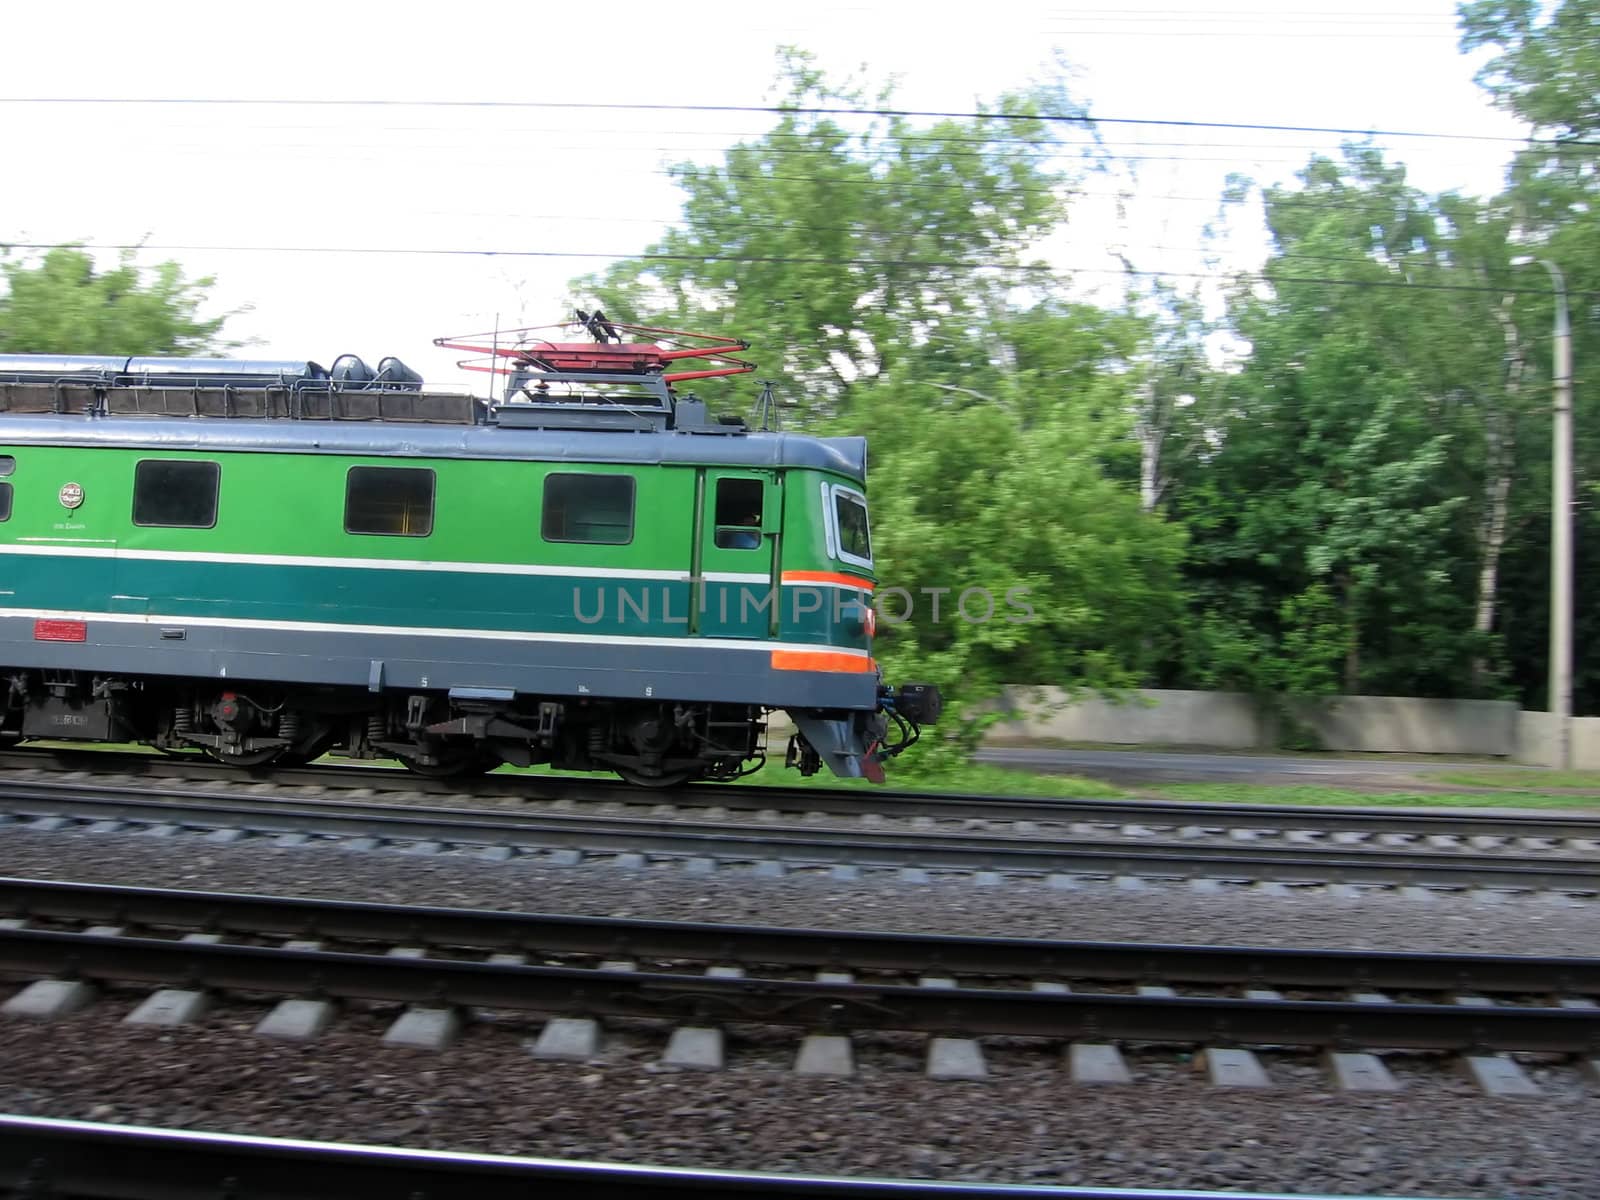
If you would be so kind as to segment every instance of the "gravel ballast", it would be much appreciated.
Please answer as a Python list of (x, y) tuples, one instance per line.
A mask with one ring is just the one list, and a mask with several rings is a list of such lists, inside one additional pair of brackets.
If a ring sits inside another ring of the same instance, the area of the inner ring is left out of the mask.
[[(120, 1025), (142, 994), (117, 989), (80, 1014), (53, 1025), (0, 1021), (0, 1107), (18, 1113), (322, 1139), (686, 1166), (1014, 1182), (1589, 1200), (1600, 1194), (1600, 1099), (1572, 1063), (1526, 1063), (1542, 1095), (1522, 1102), (1483, 1098), (1448, 1057), (1388, 1055), (1406, 1090), (1394, 1095), (1339, 1094), (1309, 1054), (1263, 1054), (1275, 1087), (1263, 1093), (1208, 1088), (1187, 1050), (1132, 1049), (1133, 1085), (1094, 1089), (1069, 1084), (1057, 1048), (997, 1040), (987, 1046), (991, 1078), (983, 1083), (932, 1082), (922, 1076), (921, 1038), (857, 1039), (858, 1076), (845, 1082), (801, 1079), (790, 1071), (797, 1038), (783, 1032), (732, 1032), (726, 1072), (682, 1075), (658, 1069), (664, 1030), (631, 1026), (610, 1032), (595, 1063), (539, 1063), (524, 1052), (539, 1023), (521, 1016), (469, 1025), (462, 1040), (442, 1054), (384, 1049), (379, 1040), (395, 1009), (359, 1007), (345, 1013), (321, 1040), (300, 1046), (268, 1042), (250, 1033), (268, 1005), (229, 999), (192, 1027), (161, 1031)], [(873, 877), (847, 883), (819, 873), (764, 880), (730, 872), (691, 876), (678, 867), (555, 866), (341, 849), (333, 843), (290, 848), (118, 834), (57, 833), (0, 828), (0, 873), (22, 877), (597, 915), (1031, 937), (1543, 954), (1600, 955), (1600, 929), (1592, 903), (1544, 897), (1485, 902), (1466, 896), (1330, 895), (1318, 889), (1275, 896), (1242, 887), (1204, 895), (1177, 883), (1130, 890), (1106, 882), (1071, 890), (944, 878), (920, 885)]]

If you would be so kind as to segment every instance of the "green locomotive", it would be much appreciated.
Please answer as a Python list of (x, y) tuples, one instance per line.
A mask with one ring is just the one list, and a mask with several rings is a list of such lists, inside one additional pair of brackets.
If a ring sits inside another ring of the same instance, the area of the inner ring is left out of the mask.
[[(614, 772), (645, 786), (735, 777), (760, 767), (766, 714), (784, 709), (797, 727), (787, 759), (802, 771), (873, 777), (939, 713), (931, 687), (885, 688), (872, 656), (874, 570), (866, 504), (864, 439), (803, 437), (714, 421), (675, 382), (749, 368), (729, 353), (743, 345), (644, 329), (657, 340), (629, 342), (599, 315), (582, 321), (596, 343), (555, 342), (522, 330), (481, 346), (510, 381), (498, 402), (430, 389), (393, 358), (373, 369), (349, 355), (334, 364), (0, 355), (0, 738), (138, 742), (245, 766), (308, 761), (330, 751), (353, 757), (394, 757), (422, 774), (460, 774), (504, 763)], [(673, 370), (679, 357), (710, 357), (705, 370)]]

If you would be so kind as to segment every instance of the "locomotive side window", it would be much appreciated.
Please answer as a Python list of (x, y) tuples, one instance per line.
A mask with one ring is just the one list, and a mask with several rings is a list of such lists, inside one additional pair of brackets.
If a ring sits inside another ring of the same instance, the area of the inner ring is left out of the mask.
[(395, 536), (425, 537), (431, 534), (434, 516), (435, 472), (431, 469), (376, 467), (353, 467), (348, 471), (344, 527), (347, 533)]
[(15, 467), (15, 457), (8, 455), (0, 455), (0, 477), (7, 476), (13, 472)]
[(849, 489), (835, 486), (833, 490), (833, 514), (836, 530), (838, 558), (870, 569), (872, 562), (867, 507), (863, 496)]
[(724, 478), (718, 480), (715, 497), (715, 545), (720, 548), (735, 549), (759, 549), (762, 544), (762, 532), (763, 485), (759, 479)]
[(12, 501), (12, 485), (8, 483), (0, 483), (0, 521), (7, 521), (11, 515)]
[(143, 460), (136, 465), (133, 500), (133, 523), (138, 526), (196, 528), (212, 528), (216, 523), (221, 464), (205, 461)]
[(623, 545), (632, 541), (635, 501), (635, 480), (629, 475), (553, 474), (546, 477), (543, 502), (542, 535), (545, 541)]

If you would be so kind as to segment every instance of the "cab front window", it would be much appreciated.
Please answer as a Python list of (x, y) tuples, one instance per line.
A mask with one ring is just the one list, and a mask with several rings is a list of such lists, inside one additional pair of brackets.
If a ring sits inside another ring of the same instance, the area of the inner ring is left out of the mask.
[(832, 489), (832, 501), (830, 519), (835, 554), (842, 561), (870, 569), (872, 562), (867, 506), (864, 495), (851, 489), (836, 485)]

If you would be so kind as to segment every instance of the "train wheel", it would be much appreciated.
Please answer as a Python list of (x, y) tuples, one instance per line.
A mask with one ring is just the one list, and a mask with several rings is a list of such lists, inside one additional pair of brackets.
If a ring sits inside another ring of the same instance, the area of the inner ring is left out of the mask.
[(403, 754), (395, 755), (410, 772), (430, 778), (457, 778), (483, 774), (499, 765), (499, 759), (495, 756), (483, 753), (475, 745), (459, 750), (448, 748), (436, 755), (438, 762), (426, 763)]
[(285, 753), (284, 747), (274, 747), (262, 750), (235, 752), (213, 747), (206, 747), (205, 753), (216, 761), (229, 766), (244, 769), (262, 767), (273, 763)]
[(615, 767), (617, 774), (625, 781), (639, 787), (653, 789), (666, 789), (680, 786), (700, 777), (699, 771), (685, 770), (658, 775), (646, 775), (629, 768)]
[(276, 761), (276, 765), (288, 767), (298, 767), (307, 765), (321, 757), (333, 747), (338, 739), (338, 735), (331, 732), (282, 751), (280, 756)]

